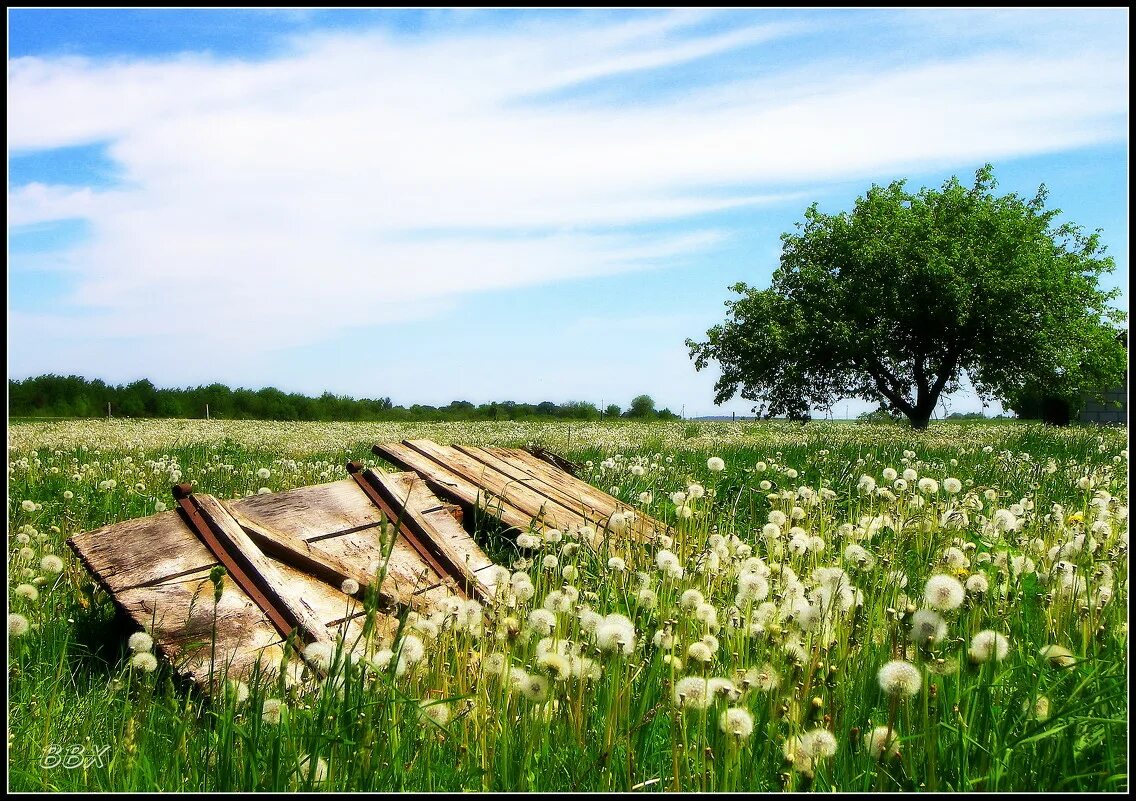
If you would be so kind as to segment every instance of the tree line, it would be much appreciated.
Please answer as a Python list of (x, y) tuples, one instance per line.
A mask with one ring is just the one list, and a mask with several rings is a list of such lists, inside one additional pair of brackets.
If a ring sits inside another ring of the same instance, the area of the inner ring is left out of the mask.
[(416, 404), (406, 407), (394, 405), (389, 397), (359, 399), (327, 392), (315, 398), (270, 387), (257, 390), (234, 388), (218, 383), (190, 388), (158, 388), (147, 378), (123, 385), (111, 385), (97, 379), (49, 374), (20, 380), (9, 380), (9, 417), (60, 417), (203, 418), (279, 420), (318, 421), (455, 421), (557, 419), (586, 421), (621, 417), (636, 419), (679, 419), (670, 409), (656, 410), (654, 401), (647, 394), (636, 397), (625, 412), (616, 404), (608, 404), (603, 410), (588, 401), (571, 401), (559, 404), (549, 401), (533, 404), (508, 401), (477, 404), (460, 400), (441, 407)]

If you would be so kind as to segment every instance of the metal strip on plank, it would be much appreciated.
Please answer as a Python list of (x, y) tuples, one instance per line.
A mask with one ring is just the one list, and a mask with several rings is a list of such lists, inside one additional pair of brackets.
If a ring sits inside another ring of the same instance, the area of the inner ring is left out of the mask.
[(391, 523), (397, 525), (397, 530), (441, 580), (466, 598), (476, 595), (485, 601), (484, 595), (474, 581), (467, 580), (461, 567), (455, 564), (438, 544), (434, 542), (428, 529), (423, 525), (421, 531), (413, 530), (417, 527), (405, 508), (402, 513), (395, 510), (398, 500), (385, 498), (386, 491), (382, 484), (372, 481), (359, 461), (350, 461), (346, 468), (367, 496), (383, 513)]
[(228, 550), (212, 528), (217, 523), (203, 513), (199, 501), (193, 496), (191, 484), (174, 485), (173, 494), (188, 523), (241, 589), (265, 614), (283, 639), (288, 640), (297, 631), (305, 641), (327, 640), (326, 628), (323, 632), (313, 631), (284, 603), (276, 596), (276, 592), (255, 569), (254, 565), (247, 566), (254, 569), (250, 572), (238, 557)]

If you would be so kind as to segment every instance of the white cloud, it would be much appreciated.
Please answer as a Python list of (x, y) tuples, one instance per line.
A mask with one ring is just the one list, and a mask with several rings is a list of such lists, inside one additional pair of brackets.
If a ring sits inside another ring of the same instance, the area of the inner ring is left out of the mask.
[[(729, 234), (710, 222), (692, 233), (660, 235), (620, 229), (798, 197), (783, 187), (921, 166), (953, 165), (1115, 141), (1126, 136), (1127, 68), (1109, 48), (1048, 54), (1026, 49), (901, 65), (878, 61), (858, 71), (830, 60), (788, 70), (755, 60), (762, 44), (806, 32), (800, 25), (749, 26), (724, 33), (690, 34), (707, 15), (675, 13), (630, 23), (536, 25), (408, 40), (377, 32), (307, 36), (286, 55), (250, 63), (189, 54), (167, 59), (15, 58), (8, 63), (8, 145), (16, 152), (106, 141), (124, 184), (107, 191), (34, 184), (9, 191), (9, 224), (19, 225), (77, 216), (87, 219), (93, 236), (68, 254), (78, 279), (67, 303), (99, 315), (99, 336), (145, 337), (155, 330), (253, 351), (325, 338), (356, 323), (419, 318), (469, 293), (658, 267), (705, 250)], [(747, 77), (704, 78), (699, 89), (612, 101), (540, 99), (540, 93), (667, 66), (698, 70), (698, 59), (744, 47), (753, 65)], [(49, 328), (63, 336), (93, 335), (92, 326), (61, 313), (24, 318), (29, 337)]]

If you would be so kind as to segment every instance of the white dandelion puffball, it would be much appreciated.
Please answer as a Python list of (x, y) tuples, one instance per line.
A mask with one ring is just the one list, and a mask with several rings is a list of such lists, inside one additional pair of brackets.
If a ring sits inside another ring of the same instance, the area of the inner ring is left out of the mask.
[(704, 709), (709, 706), (712, 699), (707, 679), (699, 676), (688, 676), (679, 680), (674, 687), (674, 701), (676, 706), (686, 709)]
[(1076, 658), (1070, 650), (1059, 645), (1054, 644), (1043, 647), (1038, 654), (1047, 661), (1050, 666), (1061, 668), (1066, 668), (1071, 667), (1076, 664)]
[(754, 727), (753, 717), (748, 710), (736, 707), (727, 709), (719, 716), (719, 726), (722, 731), (739, 739), (746, 739), (752, 734)]
[(934, 479), (927, 477), (925, 477), (918, 480), (918, 485), (919, 490), (927, 494), (936, 494), (939, 490), (939, 483)]
[(836, 738), (831, 732), (823, 728), (817, 728), (805, 733), (801, 738), (801, 746), (812, 759), (828, 758), (836, 754), (838, 745)]
[(297, 771), (297, 776), (300, 781), (305, 781), (310, 778), (313, 784), (321, 784), (326, 780), (328, 772), (328, 766), (326, 760), (317, 756), (313, 764), (310, 756), (305, 755), (300, 759)]
[(146, 673), (150, 673), (157, 669), (158, 663), (157, 658), (151, 653), (147, 651), (145, 652), (136, 652), (129, 662), (134, 668)]
[(724, 460), (718, 457), (710, 457), (707, 461), (707, 468), (713, 472), (722, 472), (725, 468)]
[(985, 575), (979, 573), (975, 573), (966, 579), (965, 588), (967, 592), (976, 595), (980, 595), (989, 591), (989, 582)]
[(920, 609), (915, 612), (912, 617), (910, 634), (912, 642), (921, 645), (941, 642), (947, 635), (947, 625), (943, 618), (937, 613), (931, 610)]
[(949, 494), (953, 495), (959, 493), (962, 488), (962, 484), (960, 480), (952, 477), (949, 477), (943, 480), (943, 489)]
[(899, 755), (899, 748), (895, 731), (885, 726), (877, 726), (870, 731), (865, 739), (866, 749), (878, 759), (885, 757), (893, 757)]
[(927, 606), (937, 611), (948, 611), (956, 609), (962, 604), (965, 597), (965, 588), (956, 578), (943, 574), (938, 574), (929, 578), (925, 586), (924, 596)]
[(912, 697), (918, 694), (922, 686), (922, 675), (916, 666), (903, 660), (892, 660), (881, 667), (878, 673), (878, 680), (881, 688), (888, 696), (903, 696)]
[(1009, 642), (1008, 638), (997, 632), (990, 630), (983, 630), (973, 637), (968, 653), (972, 661), (979, 663), (990, 661), (1002, 661), (1009, 653)]
[(439, 727), (444, 727), (448, 722), (450, 718), (450, 708), (448, 704), (442, 702), (422, 701), (419, 707), (419, 720), (421, 724), (426, 726), (435, 725)]
[(139, 631), (131, 635), (128, 639), (128, 646), (131, 651), (136, 652), (146, 652), (151, 650), (153, 646), (153, 639), (149, 634), (143, 631)]
[(271, 475), (271, 471), (266, 468), (260, 468), (257, 472), (257, 477), (262, 480), (268, 479)]
[(261, 717), (263, 721), (271, 725), (276, 725), (280, 723), (282, 718), (285, 705), (282, 700), (274, 698), (268, 698), (263, 701)]
[(40, 562), (40, 567), (45, 573), (52, 574), (58, 574), (62, 572), (64, 567), (63, 559), (53, 554), (48, 554), (43, 557)]
[(18, 637), (22, 636), (28, 632), (30, 628), (30, 624), (26, 617), (17, 613), (11, 613), (8, 615), (9, 629), (9, 637)]

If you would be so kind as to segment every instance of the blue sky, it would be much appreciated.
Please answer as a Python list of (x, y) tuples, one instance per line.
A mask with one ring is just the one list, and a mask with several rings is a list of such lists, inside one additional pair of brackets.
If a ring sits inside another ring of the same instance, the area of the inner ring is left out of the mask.
[[(714, 371), (695, 373), (683, 342), (721, 321), (735, 281), (764, 288), (777, 264), (780, 240), (814, 200), (828, 213), (843, 211), (872, 184), (905, 177), (913, 189), (994, 164), (999, 190), (1031, 196), (1043, 182), (1066, 219), (1102, 233), (1118, 269), (1105, 280), (1128, 308), (1128, 10), (403, 11), (14, 9), (8, 11), (8, 372), (11, 379), (55, 371), (119, 382), (148, 377), (161, 387), (212, 383), (391, 398), (397, 403), (573, 400), (626, 405), (641, 392), (686, 415), (749, 413), (748, 401), (713, 406)], [(951, 410), (979, 409), (975, 396), (965, 391), (948, 400)], [(837, 417), (869, 408), (852, 400), (835, 406)]]

